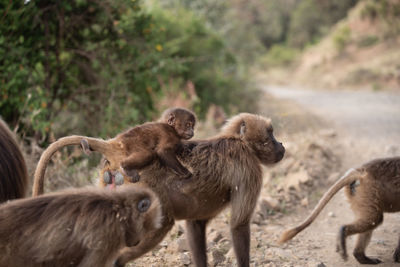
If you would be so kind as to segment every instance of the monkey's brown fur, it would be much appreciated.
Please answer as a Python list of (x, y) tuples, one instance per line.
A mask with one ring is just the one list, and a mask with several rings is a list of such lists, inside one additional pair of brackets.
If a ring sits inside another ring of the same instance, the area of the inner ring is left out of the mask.
[(0, 266), (16, 267), (25, 266), (111, 266), (113, 261), (117, 258), (119, 250), (127, 246), (134, 246), (153, 231), (161, 227), (162, 221), (161, 209), (159, 201), (155, 194), (146, 187), (135, 184), (122, 187), (117, 190), (106, 190), (98, 188), (69, 190), (45, 195), (39, 197), (16, 200), (0, 206)]
[(0, 203), (9, 200), (19, 198), (23, 198), (26, 193), (28, 185), (28, 180), (27, 169), (25, 161), (21, 151), (16, 141), (15, 141), (13, 133), (10, 131), (5, 122), (0, 119)]
[[(231, 218), (230, 224), (233, 244), (239, 267), (249, 266), (250, 231), (250, 220), (255, 207), (262, 184), (262, 173), (261, 164), (272, 164), (280, 161), (284, 154), (285, 150), (281, 143), (277, 142), (273, 135), (270, 120), (260, 116), (246, 113), (242, 113), (232, 118), (222, 130), (220, 135), (206, 140), (183, 142), (182, 148), (177, 153), (179, 160), (194, 171), (191, 179), (177, 179), (176, 174), (156, 160), (141, 171), (141, 181), (151, 187), (159, 196), (163, 211), (163, 226), (150, 237), (142, 240), (137, 246), (124, 248), (115, 266), (124, 266), (131, 258), (136, 258), (153, 248), (162, 240), (174, 224), (174, 220), (186, 220), (188, 240), (196, 266), (207, 266), (206, 243), (206, 226), (208, 222), (230, 204), (231, 208)], [(97, 149), (91, 145), (92, 149)]]
[[(342, 188), (346, 188), (346, 194), (357, 219), (351, 224), (341, 226), (338, 237), (337, 244), (337, 250), (344, 259), (347, 260), (346, 241), (346, 237), (354, 234), (358, 234), (358, 239), (353, 254), (357, 261), (363, 264), (377, 264), (381, 262), (380, 259), (370, 258), (365, 255), (365, 250), (370, 240), (373, 231), (383, 220), (383, 212), (396, 212), (400, 211), (400, 157), (389, 158), (377, 159), (369, 162), (356, 169), (351, 169), (326, 192), (312, 212), (301, 224), (283, 233), (280, 242), (286, 242), (310, 225), (321, 211), (334, 195)], [(400, 240), (393, 256), (395, 262), (400, 262)]]
[[(161, 117), (159, 122), (152, 122), (139, 125), (106, 141), (101, 139), (82, 136), (71, 136), (62, 138), (51, 144), (43, 153), (40, 159), (34, 175), (33, 197), (43, 193), (43, 186), (45, 170), (48, 163), (54, 153), (61, 148), (68, 145), (82, 145), (85, 152), (88, 153), (89, 149), (102, 153), (108, 161), (107, 167), (101, 171), (100, 177), (103, 177), (105, 171), (112, 170), (116, 170), (122, 167), (126, 173), (135, 176), (135, 169), (140, 169), (151, 163), (157, 157), (167, 166), (173, 169), (178, 175), (187, 177), (190, 173), (177, 159), (175, 154), (182, 139), (189, 139), (194, 135), (193, 128), (195, 125), (195, 116), (191, 111), (181, 108), (172, 108), (165, 111)], [(132, 178), (124, 174), (124, 179), (129, 182)], [(105, 186), (104, 182), (100, 179), (100, 185)]]

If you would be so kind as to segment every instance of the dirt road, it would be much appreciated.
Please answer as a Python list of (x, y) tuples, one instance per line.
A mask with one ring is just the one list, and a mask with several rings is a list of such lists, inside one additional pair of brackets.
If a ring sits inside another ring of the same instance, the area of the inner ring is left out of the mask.
[[(297, 106), (297, 113), (301, 113), (301, 109), (316, 116), (328, 127), (335, 129), (345, 151), (342, 161), (344, 170), (373, 158), (385, 156), (400, 155), (400, 94), (380, 92), (344, 91), (313, 91), (273, 87), (264, 87), (263, 90), (268, 94), (273, 96), (278, 102), (282, 101), (287, 106)], [(346, 263), (335, 252), (336, 235), (340, 225), (353, 221), (353, 215), (345, 199), (343, 192), (339, 192), (327, 206), (314, 223), (283, 248), (273, 248), (283, 255), (281, 263), (273, 261), (274, 266), (364, 266), (357, 263), (351, 255)], [(400, 213), (396, 214), (386, 214), (384, 222), (374, 233), (366, 254), (373, 257), (377, 257), (383, 261), (379, 266), (400, 266), (393, 263), (392, 256), (400, 234)], [(290, 214), (281, 221), (280, 225), (295, 225), (303, 219), (309, 211), (300, 210), (294, 214)], [(355, 237), (350, 237), (348, 244), (348, 253), (351, 254), (354, 245)], [(275, 226), (271, 225), (271, 233)]]

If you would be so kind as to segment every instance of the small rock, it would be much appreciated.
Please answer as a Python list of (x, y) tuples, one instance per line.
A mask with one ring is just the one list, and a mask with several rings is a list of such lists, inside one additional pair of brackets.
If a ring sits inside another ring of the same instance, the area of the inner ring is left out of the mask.
[(337, 135), (336, 131), (333, 129), (326, 129), (319, 131), (320, 135), (326, 137), (336, 137)]
[(334, 213), (333, 212), (329, 212), (328, 215), (330, 217), (336, 217)]
[(377, 244), (385, 246), (386, 244), (384, 240), (377, 240), (376, 243)]
[(301, 200), (301, 205), (305, 207), (308, 206), (309, 202), (308, 203), (308, 198), (306, 197)]
[(315, 267), (326, 267), (326, 265), (325, 264), (321, 262), (322, 263), (320, 263)]
[(398, 154), (399, 150), (399, 147), (398, 147), (394, 145), (389, 145), (391, 146), (387, 146), (385, 149), (386, 154), (391, 155), (389, 156), (394, 156)]
[(293, 259), (293, 253), (289, 250), (287, 250), (279, 248), (269, 248), (268, 250), (279, 257), (283, 259)]
[(168, 242), (165, 240), (163, 241), (159, 244), (161, 247), (167, 247), (168, 246)]
[(262, 215), (259, 213), (255, 213), (252, 217), (252, 218), (251, 222), (256, 225), (261, 225), (265, 222), (263, 222), (264, 220), (263, 215)]
[(211, 255), (213, 266), (215, 266), (224, 262), (226, 258), (225, 257), (222, 251), (218, 250), (213, 250)]
[(189, 251), (189, 248), (188, 243), (186, 239), (187, 238), (181, 237), (177, 240), (178, 250), (180, 252)]
[(230, 240), (225, 238), (219, 241), (218, 246), (219, 250), (225, 254), (229, 251), (232, 246)]
[(227, 252), (225, 256), (229, 259), (233, 259), (235, 256), (234, 249), (232, 248), (234, 247), (230, 248), (228, 252)]
[(221, 233), (222, 232), (216, 231), (212, 231), (214, 232), (211, 232), (208, 236), (210, 240), (216, 243), (218, 243), (223, 237)]
[(279, 211), (279, 201), (269, 196), (266, 197), (265, 197), (260, 201), (259, 208), (259, 212), (264, 219), (266, 219), (270, 213), (270, 211)]
[(190, 252), (183, 252), (185, 253), (181, 253), (180, 256), (180, 261), (181, 261), (183, 265), (187, 266), (187, 265), (191, 264), (191, 259), (189, 253)]
[(328, 182), (330, 183), (334, 183), (335, 182), (339, 179), (340, 175), (340, 174), (339, 172), (335, 172), (331, 174), (330, 174), (328, 178)]
[(189, 247), (186, 238), (185, 238), (182, 236), (180, 237), (174, 241), (170, 243), (169, 248), (169, 250), (182, 252), (189, 251)]
[(178, 224), (177, 228), (177, 232), (178, 236), (182, 235), (184, 232), (184, 227), (180, 224)]
[(307, 183), (310, 179), (308, 174), (306, 170), (302, 169), (299, 170), (299, 171), (292, 173), (288, 174), (288, 175), (285, 180), (286, 181), (285, 186), (286, 190), (288, 191), (292, 189), (296, 190), (297, 191), (301, 191), (300, 186), (302, 184), (303, 184)]

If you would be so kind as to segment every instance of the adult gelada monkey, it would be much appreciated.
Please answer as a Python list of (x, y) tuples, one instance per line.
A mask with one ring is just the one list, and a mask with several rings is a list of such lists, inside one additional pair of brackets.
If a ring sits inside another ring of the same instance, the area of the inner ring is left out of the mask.
[(161, 227), (162, 217), (160, 204), (156, 195), (148, 188), (136, 184), (122, 187), (116, 190), (106, 190), (99, 188), (85, 188), (69, 190), (49, 194), (38, 197), (15, 200), (0, 206), (0, 266), (15, 267), (24, 266), (28, 267), (79, 266), (111, 266), (117, 257), (120, 249), (129, 246), (134, 246), (143, 239), (146, 239), (148, 234)]
[[(70, 136), (62, 138), (53, 143), (45, 150), (40, 159), (34, 175), (34, 179), (33, 196), (41, 194), (43, 189), (44, 176), (46, 167), (52, 155), (59, 149), (68, 145), (76, 145), (81, 144), (86, 153), (90, 153), (91, 149), (102, 153), (108, 161), (107, 170), (102, 170), (101, 177), (108, 178), (107, 181), (101, 181), (101, 185), (105, 185), (114, 179), (120, 177), (119, 184), (125, 179), (132, 181), (138, 181), (138, 175), (136, 169), (140, 169), (149, 164), (157, 158), (164, 164), (170, 168), (180, 176), (187, 177), (192, 174), (177, 160), (175, 153), (182, 139), (190, 139), (194, 134), (193, 129), (196, 121), (195, 116), (191, 111), (183, 108), (170, 108), (165, 111), (158, 122), (151, 122), (136, 126), (125, 132), (118, 135), (114, 138), (107, 140), (82, 136)], [(118, 170), (121, 166), (125, 175), (113, 176), (114, 172), (108, 170)]]
[(0, 202), (18, 198), (23, 198), (26, 194), (28, 183), (28, 177), (26, 164), (22, 153), (15, 139), (14, 138), (14, 134), (10, 131), (5, 122), (0, 119)]
[[(378, 259), (365, 256), (365, 250), (369, 243), (373, 231), (377, 226), (383, 222), (383, 212), (396, 212), (400, 211), (400, 157), (389, 158), (377, 159), (369, 162), (356, 169), (351, 169), (326, 192), (312, 212), (301, 224), (283, 233), (280, 242), (285, 242), (291, 239), (304, 229), (310, 225), (325, 206), (330, 200), (341, 188), (345, 187), (347, 196), (353, 210), (356, 215), (356, 220), (352, 223), (341, 226), (337, 241), (337, 250), (343, 259), (347, 260), (346, 241), (346, 237), (354, 234), (358, 234), (358, 239), (353, 254), (359, 263), (364, 264), (377, 264), (382, 262)], [(393, 257), (395, 262), (400, 262), (400, 238), (399, 243), (394, 253)]]
[[(218, 136), (205, 140), (183, 142), (181, 149), (177, 153), (178, 159), (192, 170), (193, 174), (191, 179), (178, 179), (177, 175), (157, 161), (141, 170), (141, 182), (151, 187), (159, 196), (163, 211), (163, 226), (150, 237), (142, 240), (135, 246), (122, 249), (120, 257), (115, 261), (115, 266), (123, 266), (130, 260), (138, 257), (151, 249), (162, 240), (174, 224), (174, 220), (186, 220), (187, 235), (194, 263), (198, 266), (207, 266), (206, 241), (206, 224), (230, 204), (231, 208), (230, 225), (233, 245), (239, 267), (249, 266), (250, 241), (250, 222), (252, 214), (255, 208), (262, 185), (262, 171), (261, 164), (267, 165), (279, 162), (285, 153), (284, 147), (275, 139), (270, 120), (260, 116), (246, 113), (242, 113), (229, 120)], [(106, 149), (105, 157), (113, 152)], [(90, 143), (90, 139), (88, 139), (92, 149), (97, 150)]]

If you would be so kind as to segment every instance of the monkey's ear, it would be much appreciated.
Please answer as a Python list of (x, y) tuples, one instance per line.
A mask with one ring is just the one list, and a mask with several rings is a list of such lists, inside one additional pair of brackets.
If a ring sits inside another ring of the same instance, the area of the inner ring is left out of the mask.
[(243, 121), (240, 126), (240, 133), (239, 131), (240, 137), (243, 137), (246, 131), (246, 126), (244, 121)]
[(175, 124), (175, 115), (173, 114), (169, 114), (168, 118), (167, 123), (172, 126)]

